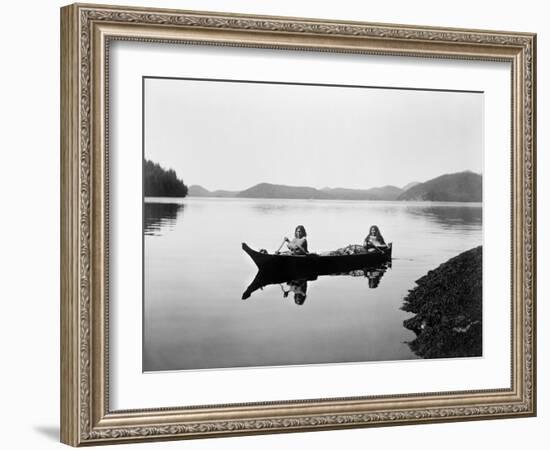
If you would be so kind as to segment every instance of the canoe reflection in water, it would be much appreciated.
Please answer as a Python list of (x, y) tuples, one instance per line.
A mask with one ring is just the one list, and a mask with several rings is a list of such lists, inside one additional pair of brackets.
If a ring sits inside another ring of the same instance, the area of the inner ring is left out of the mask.
[(285, 291), (285, 286), (282, 284), (280, 284), (283, 293), (283, 297), (287, 298), (290, 292), (293, 292), (294, 296), (294, 302), (298, 305), (302, 305), (305, 301), (307, 294), (308, 279), (300, 279), (298, 280), (292, 280), (287, 282), (286, 285), (289, 289)]
[(279, 259), (275, 260), (269, 258), (270, 254), (264, 254), (253, 250), (243, 243), (243, 249), (256, 263), (259, 269), (254, 279), (242, 295), (242, 300), (247, 299), (256, 291), (270, 285), (280, 285), (284, 299), (292, 293), (294, 301), (297, 305), (303, 305), (307, 297), (308, 282), (317, 280), (319, 276), (344, 276), (363, 277), (367, 278), (369, 288), (377, 288), (382, 277), (388, 268), (391, 268), (391, 251), (385, 255), (377, 255), (369, 259), (363, 258), (342, 258), (323, 261), (318, 259), (325, 258), (317, 256), (317, 260), (310, 264), (305, 263), (306, 258), (314, 258), (316, 257), (298, 256), (289, 258), (301, 258), (298, 262)]

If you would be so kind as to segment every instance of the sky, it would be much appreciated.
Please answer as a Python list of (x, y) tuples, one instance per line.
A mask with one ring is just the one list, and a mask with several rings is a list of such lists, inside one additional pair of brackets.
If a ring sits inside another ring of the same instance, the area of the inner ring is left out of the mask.
[(363, 189), (387, 185), (402, 187), (412, 181), (423, 182), (443, 174), (468, 170), (481, 173), (483, 156), (483, 93), (369, 88), (365, 87), (338, 87), (322, 85), (294, 85), (146, 78), (144, 86), (144, 156), (166, 168), (172, 168), (187, 186), (198, 184), (208, 189), (242, 190), (262, 182), (299, 186), (324, 187), (341, 187)]

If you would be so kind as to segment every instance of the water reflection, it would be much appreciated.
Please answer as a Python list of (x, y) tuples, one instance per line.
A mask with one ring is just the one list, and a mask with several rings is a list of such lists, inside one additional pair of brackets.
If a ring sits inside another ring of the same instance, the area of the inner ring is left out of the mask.
[(429, 206), (412, 206), (406, 209), (408, 213), (414, 216), (417, 216), (423, 219), (427, 219), (446, 228), (450, 228), (462, 225), (465, 226), (480, 226), (482, 223), (482, 208), (476, 206), (468, 207), (455, 207), (448, 205), (431, 205)]
[(291, 208), (291, 205), (283, 204), (272, 204), (266, 203), (264, 204), (253, 204), (249, 207), (255, 212), (263, 214), (274, 214), (283, 213)]
[(163, 234), (163, 231), (172, 229), (176, 222), (180, 211), (183, 212), (184, 208), (184, 204), (168, 203), (156, 203), (146, 202), (144, 205), (144, 234), (151, 236), (159, 236)]
[(332, 275), (345, 275), (355, 277), (363, 277), (367, 278), (368, 282), (368, 286), (370, 289), (374, 289), (378, 287), (381, 279), (384, 274), (388, 269), (392, 267), (392, 261), (391, 260), (380, 264), (374, 265), (360, 269), (342, 273), (334, 274)]
[(260, 269), (253, 280), (243, 294), (242, 299), (248, 299), (256, 291), (260, 290), (269, 285), (280, 285), (281, 290), (284, 298), (287, 298), (292, 292), (294, 301), (298, 305), (303, 305), (307, 297), (308, 282), (312, 282), (317, 280), (319, 276), (339, 276), (362, 277), (366, 278), (367, 282), (368, 288), (373, 289), (378, 287), (381, 279), (386, 271), (391, 267), (391, 261), (380, 264), (340, 273), (321, 273), (317, 272), (301, 273), (297, 273), (293, 276), (285, 271), (270, 270)]
[(307, 296), (307, 291), (308, 283), (307, 279), (300, 279), (298, 280), (291, 280), (286, 283), (287, 290), (285, 290), (285, 286), (282, 284), (280, 285), (283, 293), (283, 297), (286, 299), (291, 291), (293, 294), (294, 301), (296, 305), (303, 305)]

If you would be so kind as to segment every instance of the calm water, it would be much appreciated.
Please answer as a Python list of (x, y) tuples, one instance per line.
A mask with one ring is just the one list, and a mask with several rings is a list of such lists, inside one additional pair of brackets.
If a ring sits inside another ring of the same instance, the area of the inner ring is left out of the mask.
[[(230, 199), (168, 199), (148, 198), (145, 205), (144, 294), (144, 371), (413, 359), (417, 358), (405, 343), (414, 339), (414, 333), (403, 327), (403, 321), (412, 315), (400, 310), (403, 299), (416, 280), (453, 256), (482, 243), (482, 210), (480, 204), (302, 200)], [(277, 249), (285, 235), (291, 237), (297, 224), (307, 227), (309, 251), (318, 252), (362, 242), (371, 224), (378, 224), (386, 240), (394, 243), (392, 267), (384, 272), (355, 276), (323, 276), (307, 283), (307, 297), (302, 305), (295, 304), (292, 292), (286, 298), (282, 292), (291, 286), (270, 285), (253, 293), (246, 301), (240, 297), (258, 272), (254, 263), (241, 249), (241, 243), (246, 242), (253, 248)]]

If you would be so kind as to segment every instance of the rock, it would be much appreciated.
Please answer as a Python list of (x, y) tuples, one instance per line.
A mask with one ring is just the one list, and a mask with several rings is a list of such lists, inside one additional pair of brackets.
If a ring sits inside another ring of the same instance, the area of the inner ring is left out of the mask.
[(468, 357), (482, 356), (482, 245), (452, 258), (416, 281), (417, 286), (410, 290), (401, 309), (416, 315), (404, 321), (404, 326), (416, 334), (416, 338), (407, 344), (419, 357), (428, 358)]

